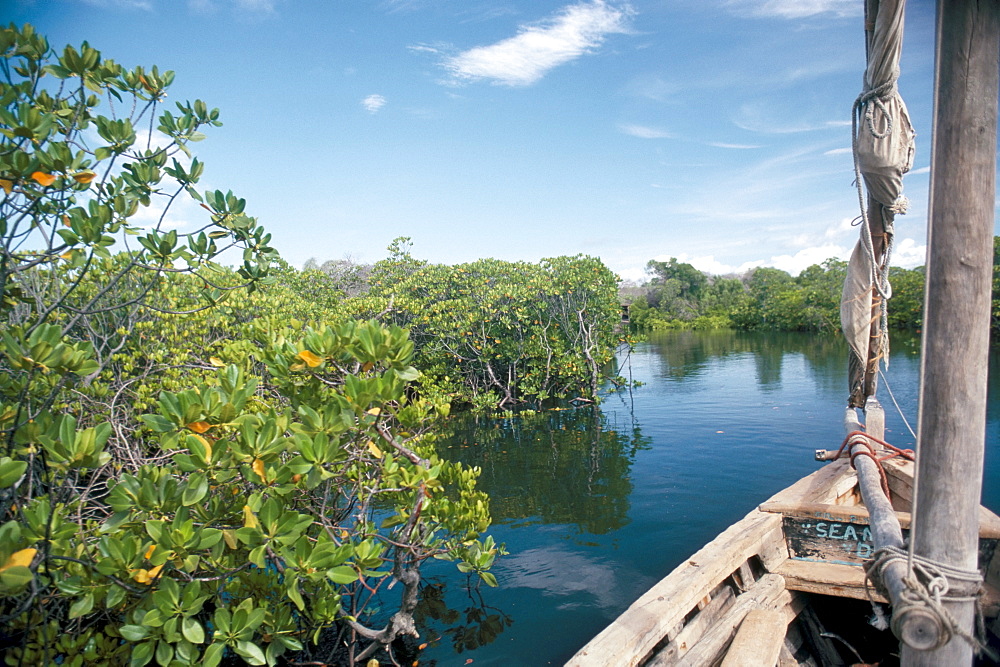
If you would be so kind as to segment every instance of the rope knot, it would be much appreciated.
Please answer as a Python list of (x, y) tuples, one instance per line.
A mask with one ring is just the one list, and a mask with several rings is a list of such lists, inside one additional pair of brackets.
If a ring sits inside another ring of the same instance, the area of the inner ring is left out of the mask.
[[(982, 576), (978, 570), (966, 570), (922, 556), (914, 554), (902, 547), (885, 546), (875, 551), (872, 558), (864, 564), (866, 590), (873, 605), (869, 587), (869, 581), (882, 596), (889, 597), (882, 581), (884, 571), (890, 564), (898, 562), (905, 563), (908, 573), (902, 580), (905, 588), (893, 611), (892, 628), (896, 637), (903, 637), (902, 626), (907, 613), (919, 608), (935, 617), (942, 628), (942, 634), (938, 646), (943, 646), (954, 636), (962, 637), (979, 655), (985, 654), (996, 660), (995, 654), (982, 639), (985, 635), (979, 603), (984, 590)], [(965, 632), (944, 604), (950, 602), (976, 602), (977, 627), (978, 633), (974, 634)]]

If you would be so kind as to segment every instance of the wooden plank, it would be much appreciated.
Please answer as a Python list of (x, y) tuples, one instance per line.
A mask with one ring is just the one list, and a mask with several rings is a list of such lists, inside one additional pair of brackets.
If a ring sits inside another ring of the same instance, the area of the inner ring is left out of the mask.
[(805, 640), (817, 657), (820, 664), (826, 667), (840, 667), (846, 665), (833, 642), (827, 637), (823, 636), (825, 629), (814, 609), (806, 605), (798, 619), (798, 623), (801, 627)]
[[(768, 501), (759, 506), (762, 511), (774, 513), (780, 513), (787, 516), (805, 519), (809, 518), (818, 520), (869, 525), (870, 521), (870, 515), (867, 509), (862, 505), (853, 506), (833, 505), (818, 503), (790, 503), (777, 501)], [(904, 512), (896, 512), (897, 518), (903, 527), (908, 527), (911, 518), (909, 514)]]
[(655, 656), (650, 662), (646, 663), (646, 667), (655, 664), (671, 664), (684, 654), (704, 636), (729, 610), (735, 602), (737, 596), (733, 588), (727, 586), (722, 588), (705, 607), (681, 628), (667, 645), (657, 651)]
[(872, 557), (874, 551), (873, 536), (870, 526), (860, 523), (846, 521), (833, 521), (828, 519), (804, 518), (785, 516), (783, 520), (783, 527), (790, 558), (811, 561), (852, 564), (859, 566)]
[(776, 502), (795, 503), (804, 502), (831, 503), (840, 496), (850, 493), (856, 483), (856, 476), (847, 459), (842, 459), (825, 465), (821, 468), (776, 494), (767, 502)]
[[(864, 571), (862, 567), (832, 563), (815, 562), (789, 559), (775, 571), (784, 578), (787, 589), (826, 595), (864, 600), (868, 599), (864, 583)], [(887, 601), (872, 588), (871, 593), (873, 599), (879, 602)]]
[(756, 609), (748, 612), (740, 626), (722, 663), (722, 667), (774, 667), (778, 660), (784, 643), (785, 633), (789, 621), (781, 611), (770, 609)]
[(699, 667), (716, 664), (720, 661), (736, 633), (738, 627), (749, 612), (755, 609), (767, 609), (780, 611), (783, 615), (785, 627), (792, 621), (801, 610), (801, 599), (787, 590), (781, 577), (773, 573), (762, 576), (752, 590), (739, 596), (725, 618), (716, 623), (708, 633), (683, 656), (674, 663), (678, 667)]
[(781, 530), (781, 518), (775, 514), (762, 513), (755, 509), (740, 521), (734, 524), (655, 585), (570, 659), (567, 665), (574, 667), (616, 665), (627, 667), (638, 665), (689, 612), (724, 579), (738, 569), (748, 558), (759, 555), (769, 569), (781, 558), (785, 548)]
[[(763, 512), (777, 513), (794, 517), (862, 524), (870, 524), (869, 511), (862, 505), (853, 506), (831, 505), (820, 503), (799, 503), (770, 500), (761, 504), (759, 508)], [(981, 540), (1000, 540), (1000, 517), (985, 507), (980, 507), (979, 535)], [(895, 513), (902, 529), (909, 529), (912, 517), (909, 512), (897, 511)]]

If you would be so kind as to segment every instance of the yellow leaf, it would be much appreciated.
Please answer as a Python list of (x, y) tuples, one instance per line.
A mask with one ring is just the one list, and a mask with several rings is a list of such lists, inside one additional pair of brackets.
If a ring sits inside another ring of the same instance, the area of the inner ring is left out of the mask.
[(139, 583), (149, 585), (158, 575), (164, 566), (165, 565), (161, 564), (148, 570), (142, 569), (133, 570), (133, 580)]
[(367, 411), (367, 414), (375, 416), (377, 416), (381, 413), (381, 409), (378, 407), (373, 407)]
[(265, 475), (264, 463), (260, 458), (255, 458), (252, 464), (252, 469), (260, 478), (263, 483), (267, 482)]
[(233, 530), (229, 529), (223, 529), (223, 537), (225, 542), (229, 548), (234, 550), (237, 549), (238, 544), (237, 539)]
[(65, 260), (69, 260), (73, 257), (74, 251), (71, 250), (64, 253), (60, 255), (60, 259), (61, 258)]
[(156, 548), (156, 544), (151, 544), (146, 551), (144, 557), (146, 560), (150, 559), (154, 552)]
[(370, 361), (365, 363), (362, 367), (362, 371), (365, 372), (369, 371), (374, 367), (374, 363)]
[(303, 350), (297, 354), (297, 357), (301, 359), (310, 367), (316, 367), (322, 362), (322, 358), (321, 358), (309, 350)]
[(1, 186), (7, 195), (11, 194), (13, 186), (13, 182), (9, 180), (5, 179), (0, 179), (0, 188)]
[(225, 363), (217, 357), (210, 357), (208, 361), (213, 366), (217, 367), (221, 367), (225, 366)]
[(37, 550), (33, 548), (26, 548), (13, 553), (4, 565), (0, 566), (0, 572), (12, 567), (18, 566), (29, 567), (33, 559), (37, 552)]
[(198, 421), (187, 424), (188, 428), (198, 434), (204, 433), (212, 427), (209, 423), (202, 421)]
[(380, 459), (383, 455), (382, 451), (377, 446), (374, 441), (368, 440), (367, 446), (372, 455)]
[(211, 461), (212, 455), (212, 446), (210, 441), (202, 436), (197, 434), (192, 437), (197, 438), (204, 446), (206, 451), (205, 456), (206, 461)]
[(39, 171), (31, 173), (31, 178), (43, 186), (48, 186), (52, 184), (56, 179), (54, 175)]
[(248, 505), (244, 505), (243, 511), (244, 519), (244, 527), (255, 528), (259, 528), (260, 524), (250, 507)]
[(87, 184), (93, 181), (96, 177), (96, 175), (93, 171), (87, 170), (88, 171), (83, 171), (73, 175), (72, 178), (77, 182), (83, 184)]

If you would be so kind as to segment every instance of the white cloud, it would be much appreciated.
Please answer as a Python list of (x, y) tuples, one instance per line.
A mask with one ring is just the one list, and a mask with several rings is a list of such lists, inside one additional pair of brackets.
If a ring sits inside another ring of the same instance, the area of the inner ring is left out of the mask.
[(742, 150), (747, 149), (758, 149), (763, 147), (762, 145), (752, 144), (734, 144), (718, 142), (709, 142), (708, 145), (713, 147), (731, 149), (738, 149)]
[(379, 111), (387, 102), (386, 98), (381, 95), (373, 94), (364, 98), (361, 103), (362, 105), (368, 112), (373, 114)]
[(255, 13), (265, 13), (267, 14), (274, 13), (275, 9), (275, 0), (235, 0), (235, 2), (237, 9)]
[(84, 0), (86, 4), (98, 7), (118, 7), (128, 9), (137, 9), (147, 11), (152, 11), (152, 3), (148, 0)]
[(444, 66), (457, 81), (474, 81), (486, 79), (508, 86), (526, 86), (537, 82), (551, 69), (576, 59), (600, 46), (608, 34), (627, 32), (625, 23), (632, 10), (626, 5), (619, 8), (608, 4), (602, 0), (596, 0), (566, 6), (552, 18), (533, 24), (521, 26), (517, 35), (491, 45), (472, 48), (446, 60)]
[(910, 238), (904, 238), (895, 242), (891, 261), (892, 265), (910, 269), (926, 265), (927, 245), (923, 244), (918, 245), (914, 239)]
[(647, 139), (666, 138), (670, 138), (674, 135), (661, 129), (637, 125), (620, 125), (619, 129), (624, 133), (635, 137)]
[(930, 173), (930, 165), (916, 169), (912, 170), (907, 174), (913, 175)]
[(276, 4), (281, 0), (187, 0), (188, 7), (192, 12), (200, 14), (212, 14), (216, 12), (224, 5), (231, 5), (236, 12), (249, 16), (257, 17), (276, 13)]
[(832, 149), (824, 152), (823, 155), (836, 155), (843, 154), (848, 153), (846, 154), (852, 153), (853, 148), (847, 147), (841, 147), (843, 148)]
[(862, 15), (864, 3), (853, 0), (763, 0), (728, 0), (725, 4), (737, 14), (760, 17), (775, 17), (787, 19), (803, 18), (823, 14), (831, 14), (838, 17), (850, 17)]

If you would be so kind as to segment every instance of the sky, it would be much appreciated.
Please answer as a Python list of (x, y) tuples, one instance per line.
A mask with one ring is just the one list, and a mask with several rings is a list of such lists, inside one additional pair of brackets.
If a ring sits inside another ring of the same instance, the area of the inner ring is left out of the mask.
[[(125, 67), (154, 65), (176, 71), (171, 100), (203, 100), (220, 110), (223, 123), (192, 149), (207, 168), (200, 189), (230, 190), (247, 200), (247, 210), (273, 234), (273, 246), (298, 268), (308, 259), (377, 262), (395, 237), (411, 237), (413, 256), (436, 263), (463, 263), (486, 257), (515, 261), (582, 253), (599, 257), (624, 279), (643, 280), (647, 261), (676, 258), (717, 276), (769, 265), (794, 273), (831, 257), (846, 259), (858, 235), (851, 222), (859, 214), (851, 154), (851, 105), (860, 91), (865, 60), (862, 0), (225, 0), (3, 0), (4, 22), (31, 23), (58, 49), (85, 41)], [(899, 85), (918, 136), (914, 170), (903, 180), (910, 213), (897, 219), (894, 264), (911, 268), (925, 263), (933, 73), (934, 2), (909, 0)], [(202, 211), (193, 206), (177, 211), (172, 227), (194, 229)]]

